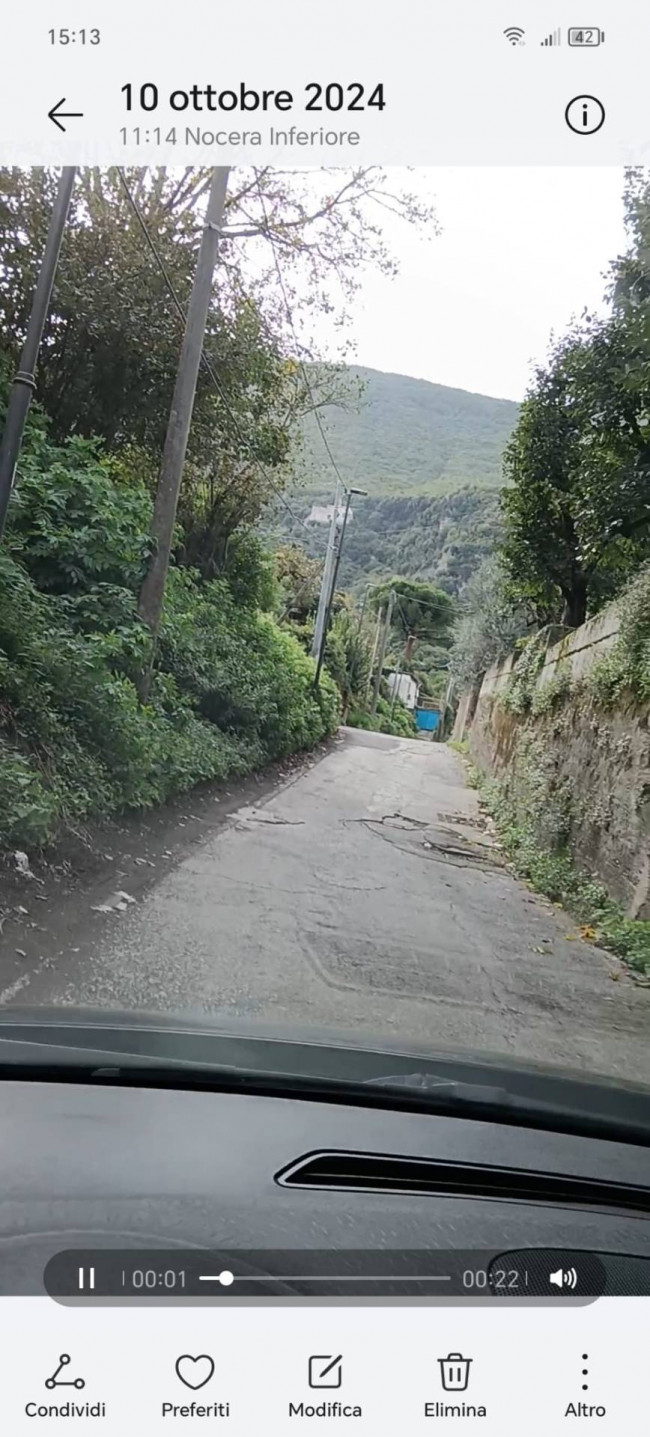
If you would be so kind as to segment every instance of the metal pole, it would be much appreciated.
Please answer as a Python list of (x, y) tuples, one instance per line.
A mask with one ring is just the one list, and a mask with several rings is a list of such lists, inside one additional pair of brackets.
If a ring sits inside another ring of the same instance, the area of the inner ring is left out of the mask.
[(340, 492), (340, 487), (337, 481), (333, 511), (323, 572), (311, 652), (313, 657), (317, 658), (321, 651), (325, 617), (331, 590), (332, 577), (336, 551), (336, 538), (339, 520)]
[(19, 365), (10, 393), (2, 439), (0, 443), (0, 539), (3, 532), (31, 399), (36, 386), (35, 373), (44, 328), (47, 317), (76, 174), (76, 167), (64, 167), (60, 176), (26, 334)]
[(322, 667), (333, 598), (339, 571), (343, 545), (352, 495), (352, 490), (347, 490), (346, 503), (336, 553), (333, 574), (325, 612), (321, 642), (318, 655), (314, 686), (318, 686)]
[(383, 666), (388, 639), (388, 635), (397, 596), (395, 590), (391, 590), (385, 611), (383, 627), (381, 634), (377, 664), (377, 669), (370, 712), (373, 716), (376, 711), (379, 694)]

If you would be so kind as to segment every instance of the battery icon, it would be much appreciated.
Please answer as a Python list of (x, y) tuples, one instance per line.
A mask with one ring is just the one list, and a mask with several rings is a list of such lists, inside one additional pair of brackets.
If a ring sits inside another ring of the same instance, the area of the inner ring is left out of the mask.
[(605, 34), (603, 30), (597, 27), (574, 27), (568, 29), (568, 40), (569, 46), (578, 47), (594, 47), (603, 44), (605, 40)]

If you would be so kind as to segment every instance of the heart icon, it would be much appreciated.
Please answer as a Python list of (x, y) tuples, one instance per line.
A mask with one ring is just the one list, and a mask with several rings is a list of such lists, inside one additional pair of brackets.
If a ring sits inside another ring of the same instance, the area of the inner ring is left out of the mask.
[(209, 1382), (215, 1372), (215, 1364), (212, 1358), (205, 1354), (195, 1357), (185, 1354), (178, 1358), (175, 1365), (175, 1369), (179, 1378), (185, 1385), (193, 1390), (198, 1390)]

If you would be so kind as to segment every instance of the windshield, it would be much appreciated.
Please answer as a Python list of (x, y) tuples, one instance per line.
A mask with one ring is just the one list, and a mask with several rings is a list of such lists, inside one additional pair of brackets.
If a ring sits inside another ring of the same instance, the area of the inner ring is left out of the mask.
[(650, 170), (283, 168), (2, 168), (0, 173), (0, 1007), (166, 1015), (341, 1044), (548, 1066), (650, 1084), (649, 646)]

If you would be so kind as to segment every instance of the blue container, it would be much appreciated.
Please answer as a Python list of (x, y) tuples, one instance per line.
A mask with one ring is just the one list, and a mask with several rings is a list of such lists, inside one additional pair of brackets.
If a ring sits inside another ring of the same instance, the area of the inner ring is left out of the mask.
[(419, 730), (433, 732), (438, 728), (440, 720), (440, 711), (434, 709), (416, 708), (415, 712), (416, 726)]

